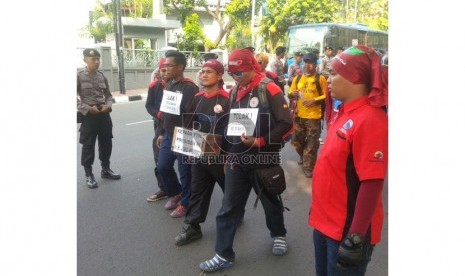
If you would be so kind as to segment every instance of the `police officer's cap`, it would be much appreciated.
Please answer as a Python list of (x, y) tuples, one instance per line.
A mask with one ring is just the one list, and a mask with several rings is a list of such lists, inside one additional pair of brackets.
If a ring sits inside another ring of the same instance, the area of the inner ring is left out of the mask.
[(100, 54), (96, 49), (88, 48), (83, 51), (84, 58), (85, 57), (98, 57), (99, 59), (100, 55)]
[(210, 53), (212, 52), (204, 54), (204, 60), (207, 61), (213, 59), (217, 59), (218, 57), (219, 56), (215, 53)]
[(306, 62), (307, 61), (311, 62), (316, 63), (318, 59), (316, 55), (312, 53), (309, 53), (303, 56), (303, 60)]

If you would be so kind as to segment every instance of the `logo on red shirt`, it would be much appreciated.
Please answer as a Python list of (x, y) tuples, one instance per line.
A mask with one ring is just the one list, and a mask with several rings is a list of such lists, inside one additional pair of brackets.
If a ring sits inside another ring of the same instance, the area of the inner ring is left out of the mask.
[(384, 155), (381, 151), (376, 151), (374, 155), (375, 158), (378, 159), (382, 159)]

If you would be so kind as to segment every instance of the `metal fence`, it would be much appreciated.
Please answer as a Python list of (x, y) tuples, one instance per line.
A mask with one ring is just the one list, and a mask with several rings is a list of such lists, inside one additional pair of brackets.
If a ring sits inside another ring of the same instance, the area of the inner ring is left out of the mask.
[[(136, 49), (122, 49), (124, 61), (125, 68), (131, 68), (135, 69), (140, 68), (155, 68), (158, 64), (160, 59), (165, 56), (166, 50)], [(199, 67), (203, 64), (205, 52), (180, 51), (186, 56), (187, 63), (187, 67)], [(111, 48), (111, 59), (112, 67), (117, 68), (118, 66), (118, 59), (116, 49)], [(82, 53), (85, 48), (77, 48), (77, 54), (78, 58), (77, 63), (77, 67), (81, 67), (85, 66), (82, 59)]]

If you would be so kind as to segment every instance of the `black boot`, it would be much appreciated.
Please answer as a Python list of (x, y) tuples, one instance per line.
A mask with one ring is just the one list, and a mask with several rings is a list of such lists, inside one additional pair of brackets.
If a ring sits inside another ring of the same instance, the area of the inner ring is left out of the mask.
[(101, 176), (103, 178), (105, 178), (113, 180), (117, 180), (121, 179), (121, 176), (119, 174), (115, 174), (109, 167), (107, 168), (103, 167), (102, 169)]
[[(201, 229), (199, 225), (196, 225), (193, 227), (189, 224), (187, 228), (183, 228), (180, 234), (176, 237), (175, 238), (175, 243), (178, 247), (179, 246), (185, 245), (201, 238), (202, 238), (202, 234)], [(195, 227), (196, 229), (193, 228)]]
[(98, 187), (98, 184), (95, 179), (93, 174), (92, 174), (88, 176), (86, 176), (86, 183), (88, 187), (89, 188), (93, 189)]

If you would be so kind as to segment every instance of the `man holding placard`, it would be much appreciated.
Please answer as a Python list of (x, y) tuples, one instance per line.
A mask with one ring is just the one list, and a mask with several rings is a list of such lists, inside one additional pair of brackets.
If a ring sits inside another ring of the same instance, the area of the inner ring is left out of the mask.
[(200, 264), (200, 269), (210, 272), (233, 266), (235, 255), (232, 247), (236, 230), (241, 220), (252, 187), (259, 196), (265, 211), (267, 226), (273, 239), (273, 254), (280, 256), (287, 252), (286, 231), (284, 224), (283, 207), (278, 195), (273, 195), (267, 192), (258, 192), (264, 187), (258, 179), (258, 170), (279, 165), (282, 142), (292, 131), (293, 125), (288, 106), (281, 89), (263, 74), (259, 65), (250, 51), (246, 49), (240, 50), (236, 49), (230, 54), (228, 64), (228, 72), (238, 84), (230, 93), (231, 108), (226, 138), (231, 146), (228, 150), (228, 157), (225, 169), (225, 188), (222, 206), (216, 218), (217, 236), (215, 249), (216, 255), (211, 259)]
[[(164, 187), (169, 199), (164, 208), (168, 210), (176, 209), (171, 213), (171, 217), (175, 218), (185, 216), (187, 209), (190, 195), (191, 175), (191, 166), (183, 156), (174, 154), (171, 149), (172, 145), (173, 135), (175, 127), (189, 127), (191, 120), (189, 116), (192, 112), (192, 102), (195, 95), (198, 91), (198, 87), (190, 79), (184, 78), (183, 73), (187, 63), (185, 55), (177, 51), (168, 51), (165, 55), (166, 59), (167, 77), (172, 80), (167, 84), (166, 89), (163, 93), (163, 98), (160, 106), (162, 126), (160, 135), (157, 140), (157, 145), (160, 149), (157, 166), (158, 170), (163, 181)], [(177, 158), (178, 164), (178, 169), (180, 176), (180, 182), (174, 169), (174, 163)]]
[[(182, 231), (175, 239), (175, 244), (181, 246), (189, 243), (202, 237), (201, 228), (199, 224), (204, 222), (208, 213), (211, 196), (216, 182), (224, 192), (225, 173), (224, 172), (224, 151), (221, 151), (220, 156), (213, 152), (203, 152), (203, 156), (194, 159), (191, 171), (192, 176), (191, 185), (191, 195), (185, 221), (187, 226), (183, 227)], [(228, 123), (228, 115), (230, 106), (229, 97), (229, 93), (223, 89), (224, 82), (222, 78), (224, 71), (223, 64), (215, 59), (211, 59), (204, 63), (200, 72), (200, 79), (203, 90), (196, 94), (193, 102), (194, 110), (193, 125), (194, 131), (199, 131), (204, 138), (208, 136), (219, 135), (223, 143), (226, 141), (223, 137)], [(223, 148), (222, 143), (217, 143), (214, 139), (206, 142), (213, 144), (208, 147), (214, 149), (218, 147)]]

